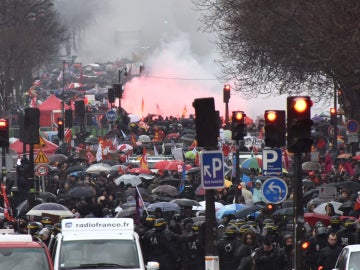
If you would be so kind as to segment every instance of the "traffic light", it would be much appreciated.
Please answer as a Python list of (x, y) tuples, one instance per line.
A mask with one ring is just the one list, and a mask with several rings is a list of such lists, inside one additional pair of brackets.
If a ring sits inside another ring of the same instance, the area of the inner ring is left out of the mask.
[(232, 114), (232, 139), (236, 141), (239, 141), (244, 139), (244, 136), (246, 136), (246, 127), (245, 120), (246, 114), (242, 111), (233, 111)]
[(70, 128), (73, 126), (73, 119), (72, 110), (70, 109), (66, 110), (65, 111), (65, 127)]
[(23, 121), (23, 129), (24, 131), (22, 135), (22, 142), (26, 144), (39, 144), (40, 140), (39, 130), (40, 128), (40, 110), (37, 108), (32, 108), (28, 107), (30, 108), (25, 108), (25, 113)]
[(223, 99), (224, 103), (228, 103), (230, 99), (230, 93), (231, 89), (229, 84), (225, 84), (223, 88)]
[(115, 98), (117, 98), (121, 99), (123, 94), (122, 84), (118, 83), (120, 84), (115, 84), (113, 85), (114, 93)]
[(337, 124), (337, 112), (336, 108), (330, 108), (330, 124), (334, 126)]
[(310, 97), (306, 96), (295, 96), (293, 97), (288, 97), (287, 100), (287, 147), (289, 152), (296, 153), (306, 153), (311, 151), (311, 147), (313, 141), (311, 137), (311, 127), (313, 123), (311, 119), (311, 115), (310, 111), (312, 104)]
[(58, 137), (60, 140), (64, 139), (64, 122), (62, 118), (58, 118), (57, 121)]
[(281, 110), (266, 110), (264, 115), (265, 123), (265, 145), (268, 147), (280, 147), (285, 146), (286, 129), (285, 124), (285, 111)]
[(115, 97), (114, 90), (113, 88), (109, 88), (108, 91), (108, 102), (110, 103), (114, 103), (115, 101)]
[(193, 105), (195, 109), (195, 117), (196, 133), (197, 145), (201, 147), (216, 147), (218, 143), (218, 135), (219, 133), (217, 117), (218, 117), (216, 113), (215, 108), (214, 98), (200, 98), (194, 100)]
[(9, 124), (7, 119), (0, 119), (0, 147), (7, 147), (9, 144)]

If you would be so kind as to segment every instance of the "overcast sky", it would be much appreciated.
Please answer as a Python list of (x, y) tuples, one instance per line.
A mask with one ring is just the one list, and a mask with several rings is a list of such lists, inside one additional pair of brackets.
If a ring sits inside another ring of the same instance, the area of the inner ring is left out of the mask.
[[(199, 31), (199, 15), (195, 10), (190, 0), (133, 0), (129, 1), (113, 0), (91, 0), (87, 1), (58, 0), (63, 4), (62, 13), (72, 18), (83, 19), (86, 23), (81, 34), (80, 48), (77, 54), (79, 60), (85, 64), (98, 61), (103, 62), (124, 58), (132, 58), (133, 53), (137, 54), (146, 52), (149, 56), (145, 64), (147, 77), (135, 79), (126, 85), (125, 97), (122, 101), (122, 105), (129, 112), (143, 114), (141, 110), (142, 102), (144, 100), (144, 113), (155, 113), (160, 109), (164, 115), (180, 116), (186, 106), (187, 114), (195, 112), (191, 104), (195, 98), (214, 97), (216, 110), (220, 110), (220, 115), (224, 115), (225, 109), (222, 90), (224, 83), (221, 79), (221, 74), (216, 61), (220, 59), (213, 41), (217, 36)], [(267, 98), (261, 97), (251, 100), (243, 99), (239, 93), (233, 93), (229, 103), (229, 111), (241, 110), (254, 120), (259, 115), (263, 115), (265, 110), (272, 109), (286, 110), (286, 96), (275, 98)], [(328, 112), (328, 106), (316, 106), (312, 113)]]

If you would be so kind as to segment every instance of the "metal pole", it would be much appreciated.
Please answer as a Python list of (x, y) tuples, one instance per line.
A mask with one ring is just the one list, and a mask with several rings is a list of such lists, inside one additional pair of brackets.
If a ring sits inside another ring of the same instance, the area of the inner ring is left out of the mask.
[(334, 136), (333, 140), (334, 145), (334, 149), (337, 149), (337, 112), (338, 114), (337, 109), (337, 88), (335, 83), (334, 85), (334, 107), (336, 115), (334, 123)]
[(294, 269), (300, 270), (304, 270), (304, 263), (302, 260), (300, 252), (301, 252), (299, 245), (298, 246), (299, 241), (303, 241), (305, 236), (303, 228), (304, 220), (303, 198), (302, 181), (301, 177), (302, 173), (301, 162), (301, 153), (294, 153), (294, 212), (294, 240), (295, 244), (294, 261), (293, 260), (294, 265)]
[(236, 166), (235, 175), (235, 182), (233, 183), (235, 187), (235, 195), (234, 193), (235, 199), (234, 197), (235, 203), (238, 203), (238, 197), (243, 194), (240, 194), (240, 190), (237, 188), (240, 183), (240, 143), (242, 143), (240, 140), (237, 144), (236, 149), (235, 166)]
[(225, 125), (228, 126), (229, 122), (229, 102), (225, 102)]

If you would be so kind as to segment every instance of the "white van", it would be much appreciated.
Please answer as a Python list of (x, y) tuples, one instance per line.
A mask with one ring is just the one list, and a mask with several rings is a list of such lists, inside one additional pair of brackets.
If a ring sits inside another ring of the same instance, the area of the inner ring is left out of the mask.
[(56, 235), (55, 241), (51, 248), (51, 253), (54, 263), (54, 270), (87, 269), (122, 269), (145, 270), (144, 263), (139, 241), (139, 236), (134, 230), (134, 223), (132, 218), (80, 218), (78, 219), (62, 219), (62, 225), (61, 232)]

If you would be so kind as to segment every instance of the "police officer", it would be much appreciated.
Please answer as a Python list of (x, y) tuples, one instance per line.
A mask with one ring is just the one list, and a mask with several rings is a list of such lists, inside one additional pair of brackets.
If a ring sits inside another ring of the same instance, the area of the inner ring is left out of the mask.
[(176, 269), (180, 269), (180, 258), (178, 248), (178, 236), (172, 232), (167, 228), (167, 221), (163, 218), (159, 218), (154, 221), (154, 228), (144, 235), (145, 240), (144, 244), (148, 246), (145, 249), (147, 254), (146, 259), (148, 261), (157, 261), (160, 265), (160, 270)]
[(238, 229), (236, 226), (232, 225), (228, 225), (225, 230), (225, 231), (222, 236), (219, 240), (218, 242), (219, 260), (220, 269), (223, 270), (230, 270), (234, 269), (234, 265), (238, 265), (240, 261), (238, 256), (235, 256), (236, 253), (241, 244), (241, 242), (239, 238), (238, 237)]

